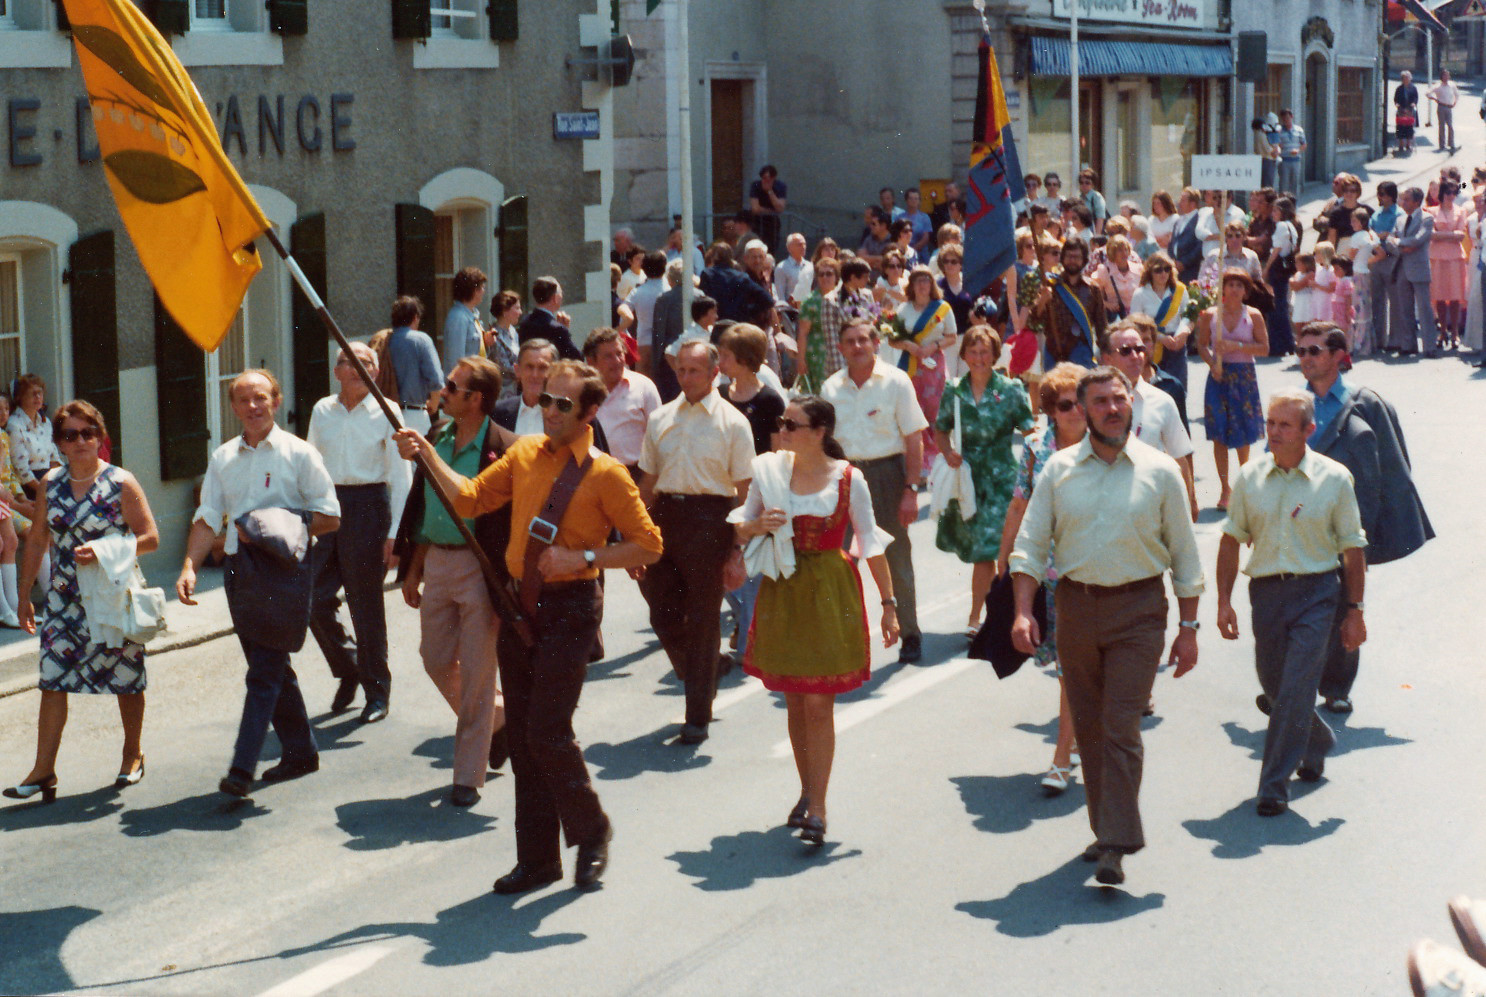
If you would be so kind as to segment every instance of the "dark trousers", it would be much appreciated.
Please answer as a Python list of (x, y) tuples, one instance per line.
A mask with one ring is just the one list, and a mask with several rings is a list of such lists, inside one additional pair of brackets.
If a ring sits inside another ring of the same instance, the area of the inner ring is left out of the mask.
[(318, 749), (288, 652), (273, 649), (256, 642), (239, 632), (238, 636), (247, 661), (246, 695), (231, 767), (252, 775), (255, 771), (270, 724), (280, 739), (283, 760), (297, 762), (317, 757)]
[[(315, 539), (311, 555), (315, 578), (310, 629), (337, 680), (358, 680), (363, 687), (368, 701), (389, 701), (390, 683), (383, 581), (385, 574), (383, 551), (392, 520), (386, 485), (336, 486), (341, 512), (341, 528)], [(355, 635), (354, 639), (347, 632), (339, 616), (343, 587)]]
[(1358, 673), (1360, 662), (1360, 650), (1348, 651), (1344, 649), (1341, 642), (1341, 626), (1350, 608), (1345, 599), (1338, 598), (1331, 630), (1328, 637), (1324, 663), (1319, 684), (1319, 694), (1326, 699), (1349, 699)]
[(921, 634), (916, 611), (916, 588), (912, 562), (911, 541), (899, 518), (899, 510), (906, 486), (904, 459), (902, 455), (851, 463), (860, 470), (869, 489), (876, 523), (893, 537), (885, 552), (888, 563), (902, 636), (917, 636)]
[(503, 682), (509, 748), (515, 783), (515, 824), (518, 862), (543, 865), (560, 861), (560, 828), (570, 846), (590, 842), (605, 832), (609, 823), (593, 788), (572, 724), (599, 623), (596, 608), (596, 582), (571, 582), (545, 587), (532, 623), (537, 643), (528, 649), (511, 626), (500, 628), (498, 651)]
[(685, 723), (704, 726), (710, 723), (717, 685), (720, 645), (720, 615), (724, 592), (723, 571), (733, 544), (734, 531), (725, 518), (735, 503), (725, 496), (686, 496), (662, 493), (657, 495), (650, 513), (664, 540), (662, 559), (647, 568), (639, 586), (649, 606), (652, 627), (685, 689)]
[(1143, 774), (1142, 714), (1150, 696), (1163, 646), (1168, 606), (1161, 578), (1157, 576), (1118, 592), (1098, 592), (1061, 579), (1056, 589), (1056, 645), (1081, 757), (1090, 824), (1099, 845), (1130, 854), (1145, 844), (1137, 797)]
[(1301, 764), (1317, 765), (1335, 743), (1335, 736), (1316, 709), (1315, 700), (1341, 590), (1338, 572), (1327, 572), (1310, 575), (1256, 578), (1249, 583), (1257, 670), (1262, 689), (1272, 702), (1258, 793), (1264, 799), (1289, 800), (1289, 779)]

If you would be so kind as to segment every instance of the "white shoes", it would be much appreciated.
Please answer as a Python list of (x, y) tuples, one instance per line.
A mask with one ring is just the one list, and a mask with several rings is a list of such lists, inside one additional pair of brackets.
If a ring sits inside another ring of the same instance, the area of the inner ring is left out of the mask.
[(1408, 973), (1414, 997), (1486, 997), (1486, 968), (1459, 951), (1445, 947), (1427, 939), (1419, 942), (1408, 955)]
[(20, 623), (16, 611), (12, 608), (0, 601), (0, 626), (15, 629), (20, 629)]
[(1053, 765), (1045, 776), (1041, 779), (1040, 784), (1048, 796), (1060, 795), (1069, 787), (1072, 775), (1072, 767), (1065, 767)]

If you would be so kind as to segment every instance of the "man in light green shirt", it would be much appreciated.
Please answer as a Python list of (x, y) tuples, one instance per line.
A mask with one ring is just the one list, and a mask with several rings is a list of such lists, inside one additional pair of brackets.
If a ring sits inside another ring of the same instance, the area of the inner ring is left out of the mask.
[(1337, 739), (1314, 706), (1338, 603), (1345, 587), (1349, 608), (1341, 625), (1341, 643), (1350, 652), (1367, 639), (1362, 607), (1366, 544), (1351, 474), (1343, 465), (1306, 447), (1315, 422), (1312, 396), (1304, 391), (1284, 391), (1270, 397), (1266, 422), (1269, 452), (1243, 466), (1234, 485), (1218, 554), (1218, 628), (1224, 639), (1234, 640), (1240, 635), (1231, 596), (1238, 570), (1240, 544), (1253, 543), (1253, 550), (1244, 571), (1249, 577), (1257, 672), (1263, 691), (1257, 703), (1269, 716), (1256, 809), (1260, 816), (1276, 816), (1287, 810), (1291, 775), (1313, 783), (1322, 777), (1325, 758)]

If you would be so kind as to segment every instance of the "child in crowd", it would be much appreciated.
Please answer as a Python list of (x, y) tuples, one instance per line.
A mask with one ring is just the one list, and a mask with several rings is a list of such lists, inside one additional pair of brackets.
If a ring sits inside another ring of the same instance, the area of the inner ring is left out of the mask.
[(1332, 263), (1336, 255), (1334, 246), (1330, 241), (1322, 240), (1316, 244), (1313, 250), (1314, 261), (1312, 286), (1306, 292), (1310, 299), (1311, 321), (1330, 321), (1332, 316), (1331, 301), (1336, 282), (1336, 278), (1332, 270)]
[(1291, 321), (1296, 329), (1305, 323), (1316, 320), (1319, 316), (1313, 314), (1312, 298), (1309, 292), (1315, 287), (1316, 265), (1315, 255), (1309, 253), (1297, 253), (1295, 256), (1296, 272), (1290, 279), (1292, 298)]
[(1335, 282), (1331, 298), (1331, 320), (1347, 334), (1349, 346), (1354, 351), (1358, 345), (1353, 333), (1354, 299), (1353, 262), (1342, 256), (1336, 256), (1332, 262), (1332, 269)]

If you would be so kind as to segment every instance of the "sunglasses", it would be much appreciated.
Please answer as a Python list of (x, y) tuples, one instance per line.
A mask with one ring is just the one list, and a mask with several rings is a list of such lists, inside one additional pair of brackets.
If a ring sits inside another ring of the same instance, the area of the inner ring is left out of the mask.
[(1143, 355), (1147, 352), (1145, 345), (1126, 345), (1117, 348), (1117, 353), (1122, 356)]
[(780, 431), (795, 431), (801, 429), (811, 428), (808, 422), (799, 422), (787, 417), (779, 417), (777, 421), (777, 426)]
[(1308, 347), (1302, 346), (1295, 349), (1296, 355), (1300, 357), (1310, 356), (1311, 357), (1318, 357), (1324, 353), (1331, 352), (1328, 347), (1312, 345)]
[(575, 407), (575, 403), (572, 399), (561, 396), (555, 396), (547, 392), (543, 392), (538, 397), (538, 406), (543, 409), (555, 407), (559, 413), (566, 414), (571, 413)]
[(886, 263), (882, 266), (884, 270), (900, 270), (904, 267), (902, 264), (892, 263)]
[(1160, 265), (1151, 267), (1151, 273), (1167, 273), (1171, 272), (1171, 268), (1164, 265)]
[(443, 386), (443, 390), (451, 395), (457, 393), (469, 394), (474, 389), (461, 388), (453, 381), (452, 377), (446, 379)]
[(69, 429), (59, 432), (59, 438), (61, 442), (70, 444), (76, 442), (80, 439), (86, 442), (91, 442), (96, 439), (100, 439), (102, 435), (96, 427), (88, 427), (81, 429)]
[(1054, 408), (1061, 413), (1066, 413), (1072, 411), (1078, 404), (1077, 400), (1061, 399), (1055, 403)]

